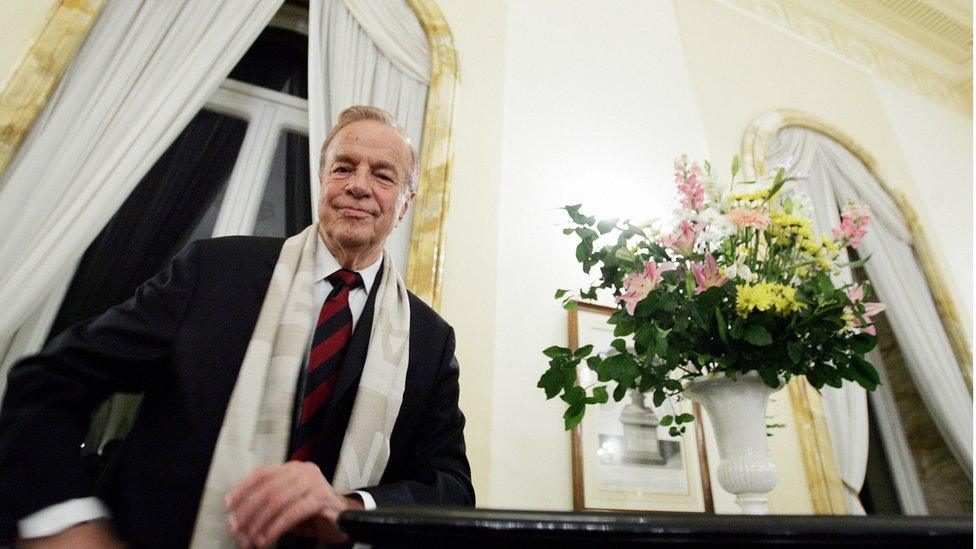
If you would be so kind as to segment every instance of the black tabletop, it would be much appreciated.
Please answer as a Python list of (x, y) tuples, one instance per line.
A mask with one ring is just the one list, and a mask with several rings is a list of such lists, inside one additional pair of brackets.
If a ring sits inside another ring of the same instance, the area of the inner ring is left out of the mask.
[(970, 517), (847, 516), (801, 516), (773, 515), (767, 516), (560, 512), (443, 508), (421, 508), (399, 507), (368, 511), (348, 511), (340, 516), (340, 525), (356, 541), (384, 547), (484, 546), (539, 547), (619, 547), (637, 545), (727, 546), (762, 545), (818, 545), (888, 547), (928, 546), (937, 547), (972, 547), (973, 523)]

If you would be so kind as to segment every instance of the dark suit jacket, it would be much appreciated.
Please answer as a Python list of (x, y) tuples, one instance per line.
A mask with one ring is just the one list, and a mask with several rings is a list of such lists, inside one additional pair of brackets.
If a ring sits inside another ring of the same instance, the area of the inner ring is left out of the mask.
[[(226, 408), (282, 244), (281, 238), (230, 237), (194, 242), (162, 273), (140, 287), (132, 299), (59, 335), (42, 353), (22, 360), (11, 371), (0, 417), (0, 522), (5, 536), (15, 535), (16, 520), (52, 504), (97, 493), (109, 506), (119, 532), (137, 546), (186, 546), (192, 531), (201, 493)], [(411, 294), (409, 367), (403, 401), (391, 440), (391, 455), (380, 485), (367, 488), (379, 506), (392, 503), (454, 505), (474, 505), (474, 496), (462, 433), (464, 419), (458, 407), (458, 376), (453, 329), (428, 306)], [(135, 424), (102, 480), (84, 472), (78, 449), (86, 434), (92, 410), (112, 392), (145, 393)], [(374, 299), (371, 295), (349, 344), (314, 460), (331, 480), (355, 396), (369, 338)]]

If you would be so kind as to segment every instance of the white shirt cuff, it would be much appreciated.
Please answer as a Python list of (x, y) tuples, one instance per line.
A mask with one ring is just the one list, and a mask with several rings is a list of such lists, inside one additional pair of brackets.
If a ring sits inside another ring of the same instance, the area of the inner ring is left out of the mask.
[(372, 510), (376, 509), (376, 504), (374, 499), (370, 493), (363, 491), (355, 491), (351, 493), (357, 494), (361, 497), (365, 510)]
[(85, 497), (70, 500), (44, 508), (18, 521), (18, 529), (20, 537), (26, 539), (54, 535), (84, 522), (104, 518), (111, 518), (111, 514), (107, 508), (97, 497)]

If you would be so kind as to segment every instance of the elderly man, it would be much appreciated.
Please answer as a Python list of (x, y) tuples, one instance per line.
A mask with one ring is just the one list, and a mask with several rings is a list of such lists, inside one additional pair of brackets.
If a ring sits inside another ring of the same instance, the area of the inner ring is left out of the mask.
[[(22, 360), (11, 372), (0, 418), (0, 522), (8, 536), (17, 528), (25, 544), (105, 545), (121, 539), (136, 546), (206, 546), (233, 541), (245, 546), (267, 546), (282, 537), (309, 537), (332, 543), (347, 541), (335, 521), (341, 510), (393, 503), (473, 505), (474, 497), (462, 434), (464, 419), (458, 407), (458, 375), (453, 330), (432, 310), (407, 290), (382, 246), (405, 214), (415, 191), (416, 154), (388, 114), (370, 106), (344, 110), (326, 140), (321, 154), (318, 223), (288, 240), (236, 236), (196, 242), (179, 255), (165, 271), (139, 288), (132, 299), (60, 335), (41, 354)], [(94, 407), (112, 391), (145, 393), (134, 428), (101, 479), (85, 472), (78, 451)]]

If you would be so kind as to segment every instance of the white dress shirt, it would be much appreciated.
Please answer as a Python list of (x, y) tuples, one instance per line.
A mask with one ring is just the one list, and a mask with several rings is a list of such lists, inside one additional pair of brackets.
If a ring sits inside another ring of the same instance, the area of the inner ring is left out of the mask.
[[(18, 529), (20, 537), (26, 539), (54, 535), (80, 523), (105, 518), (112, 518), (109, 510), (98, 497), (87, 497), (70, 500), (44, 508), (18, 521)], [(320, 238), (317, 241), (314, 271), (312, 322), (313, 332), (320, 311), (326, 299), (333, 288), (327, 277), (342, 267)], [(352, 325), (354, 330), (363, 311), (370, 291), (373, 286), (381, 264), (381, 258), (358, 272), (363, 281), (363, 287), (358, 287), (350, 291), (348, 299), (352, 317)], [(360, 497), (366, 510), (376, 509), (375, 499), (367, 492), (358, 490), (353, 492)], [(309, 337), (305, 363), (311, 348), (312, 337)]]

